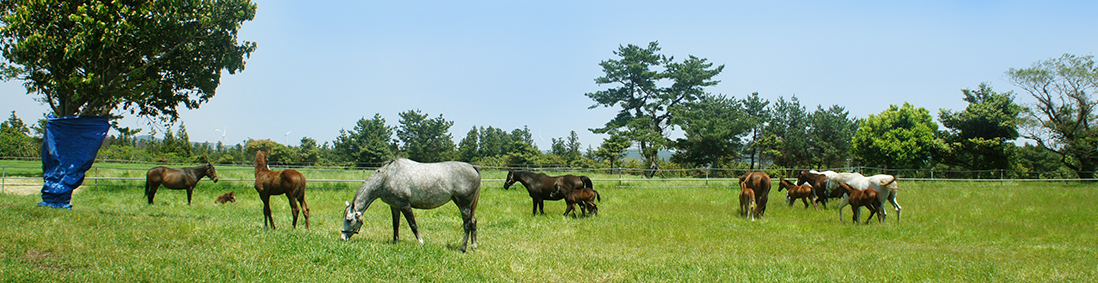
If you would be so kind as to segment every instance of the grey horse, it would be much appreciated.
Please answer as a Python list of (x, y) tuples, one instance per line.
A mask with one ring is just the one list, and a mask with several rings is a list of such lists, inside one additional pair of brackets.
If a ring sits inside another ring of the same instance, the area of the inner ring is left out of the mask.
[(475, 210), (479, 201), (481, 177), (479, 171), (468, 163), (452, 161), (436, 163), (421, 163), (401, 158), (390, 162), (375, 171), (358, 190), (353, 201), (346, 202), (344, 222), (341, 239), (346, 240), (358, 233), (363, 223), (362, 214), (376, 199), (380, 199), (391, 207), (393, 223), (393, 242), (398, 241), (399, 216), (402, 212), (418, 241), (423, 244), (423, 239), (419, 232), (412, 209), (431, 209), (439, 207), (451, 201), (456, 204), (464, 220), (464, 237), (461, 251), (465, 252), (471, 237), (473, 249), (477, 247)]

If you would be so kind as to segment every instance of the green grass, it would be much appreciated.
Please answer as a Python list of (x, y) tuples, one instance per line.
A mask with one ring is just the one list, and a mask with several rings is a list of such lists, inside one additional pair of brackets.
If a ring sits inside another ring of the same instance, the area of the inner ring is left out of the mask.
[[(0, 194), (0, 280), (11, 282), (76, 281), (84, 282), (259, 281), (357, 282), (368, 281), (704, 281), (996, 281), (1094, 281), (1098, 276), (1098, 212), (1092, 207), (1098, 193), (1096, 185), (1053, 183), (1005, 183), (905, 182), (898, 201), (905, 207), (902, 222), (896, 222), (892, 211), (884, 224), (851, 225), (848, 207), (841, 222), (834, 208), (818, 211), (783, 205), (784, 192), (772, 191), (767, 215), (754, 223), (737, 216), (737, 190), (729, 189), (731, 182), (710, 182), (710, 187), (695, 187), (703, 182), (624, 182), (628, 187), (617, 187), (618, 181), (595, 182), (602, 197), (599, 217), (575, 219), (563, 216), (564, 202), (546, 202), (546, 216), (530, 216), (530, 199), (522, 186), (503, 191), (501, 181), (485, 182), (478, 211), (480, 247), (466, 255), (458, 251), (462, 234), (460, 217), (454, 205), (415, 212), (426, 244), (417, 243), (403, 220), (400, 243), (391, 243), (391, 215), (380, 200), (366, 213), (362, 232), (346, 242), (338, 240), (344, 201), (352, 198), (354, 189), (310, 189), (306, 198), (312, 211), (311, 229), (291, 228), (289, 207), (283, 196), (272, 202), (277, 230), (263, 229), (261, 202), (251, 187), (201, 182), (189, 207), (183, 191), (160, 189), (154, 205), (146, 205), (140, 187), (99, 187), (74, 194), (73, 211), (34, 207), (40, 197)], [(230, 190), (238, 192), (238, 204), (214, 205), (213, 198)], [(502, 179), (501, 172), (485, 172), (484, 179)]]

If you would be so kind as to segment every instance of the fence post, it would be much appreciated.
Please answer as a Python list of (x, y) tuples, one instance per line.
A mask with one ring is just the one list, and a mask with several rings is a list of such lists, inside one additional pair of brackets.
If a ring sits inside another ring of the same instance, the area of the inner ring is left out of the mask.
[(710, 171), (709, 173), (710, 168), (708, 167), (706, 167), (705, 170), (705, 177), (706, 175), (705, 183), (705, 187), (709, 188), (709, 177)]
[(618, 171), (618, 176), (619, 174), (618, 180), (619, 182), (618, 187), (622, 187), (622, 173), (623, 173), (621, 168), (619, 167), (617, 171)]

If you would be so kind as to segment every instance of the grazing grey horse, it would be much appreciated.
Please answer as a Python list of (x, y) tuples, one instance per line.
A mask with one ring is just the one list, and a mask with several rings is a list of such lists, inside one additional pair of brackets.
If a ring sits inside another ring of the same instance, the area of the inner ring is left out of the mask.
[(363, 223), (362, 214), (376, 199), (380, 199), (391, 207), (393, 223), (393, 242), (398, 241), (399, 216), (402, 212), (418, 241), (423, 244), (423, 239), (418, 230), (412, 208), (423, 209), (433, 209), (452, 201), (457, 205), (464, 221), (464, 237), (461, 251), (465, 252), (471, 237), (472, 248), (476, 249), (476, 219), (474, 214), (479, 198), (481, 177), (479, 171), (471, 165), (463, 162), (452, 161), (436, 163), (420, 163), (402, 158), (390, 162), (378, 169), (368, 178), (355, 195), (353, 202), (346, 202), (345, 216), (341, 239), (347, 240), (359, 231)]

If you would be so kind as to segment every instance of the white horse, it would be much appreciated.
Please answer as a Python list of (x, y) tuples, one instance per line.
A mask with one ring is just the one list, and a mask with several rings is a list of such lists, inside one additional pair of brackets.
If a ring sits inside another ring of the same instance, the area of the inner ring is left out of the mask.
[(479, 199), (481, 178), (479, 171), (468, 163), (454, 161), (435, 163), (420, 163), (404, 158), (393, 161), (376, 170), (357, 191), (353, 202), (346, 202), (345, 216), (341, 239), (346, 240), (359, 231), (363, 223), (362, 214), (375, 199), (380, 199), (391, 207), (393, 223), (393, 242), (398, 241), (399, 216), (403, 213), (418, 241), (423, 244), (423, 239), (418, 230), (412, 209), (431, 209), (439, 207), (451, 201), (457, 205), (464, 221), (464, 239), (460, 251), (465, 252), (471, 238), (473, 249), (477, 247), (476, 232), (476, 220), (474, 214)]
[[(883, 205), (886, 200), (895, 207), (897, 221), (899, 222), (902, 208), (897, 202), (896, 199), (899, 188), (896, 182), (896, 177), (882, 174), (866, 177), (858, 173), (838, 173), (833, 176), (829, 174), (828, 188), (837, 187), (839, 182), (846, 183), (853, 188), (859, 190), (864, 190), (872, 188), (878, 191), (878, 197)], [(842, 218), (842, 208), (849, 205), (849, 195), (844, 194), (839, 206), (839, 214), (841, 220)], [(880, 213), (886, 219), (887, 214), (882, 207)], [(821, 173), (826, 175), (828, 173)]]

